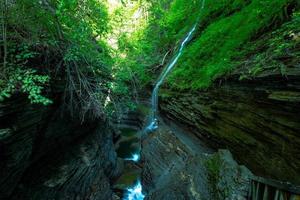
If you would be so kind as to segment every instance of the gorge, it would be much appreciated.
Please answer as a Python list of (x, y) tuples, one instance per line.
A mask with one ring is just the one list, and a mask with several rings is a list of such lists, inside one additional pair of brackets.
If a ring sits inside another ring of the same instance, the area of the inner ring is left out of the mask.
[(1, 4), (0, 85), (0, 200), (119, 200), (296, 200), (300, 199), (300, 3), (296, 0), (129, 0), (58, 0), (24, 1), (2, 0)]

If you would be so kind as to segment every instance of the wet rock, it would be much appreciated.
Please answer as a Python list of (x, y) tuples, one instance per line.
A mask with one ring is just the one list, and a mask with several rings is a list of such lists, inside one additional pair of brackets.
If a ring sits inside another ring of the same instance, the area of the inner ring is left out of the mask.
[(233, 159), (229, 151), (220, 151), (214, 154), (208, 154), (201, 149), (197, 150), (190, 148), (176, 136), (176, 134), (160, 127), (158, 131), (149, 136), (143, 141), (142, 160), (143, 165), (142, 180), (143, 188), (146, 194), (146, 200), (153, 200), (207, 200), (212, 199), (216, 200), (221, 199), (236, 200), (246, 197), (247, 193), (245, 193), (249, 188), (250, 183), (249, 179), (251, 172), (244, 167), (238, 165)]

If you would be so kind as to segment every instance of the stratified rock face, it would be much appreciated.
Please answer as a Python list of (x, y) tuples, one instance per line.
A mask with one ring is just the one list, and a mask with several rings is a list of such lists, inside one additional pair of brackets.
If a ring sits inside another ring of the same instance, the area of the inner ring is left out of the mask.
[(190, 129), (196, 136), (203, 139), (214, 148), (228, 148), (234, 155), (236, 159), (250, 168), (252, 172), (264, 177), (293, 182), (295, 184), (300, 184), (300, 87), (300, 42), (299, 38), (300, 32), (300, 18), (296, 15), (291, 20), (271, 32), (266, 32), (240, 48), (239, 55), (233, 58), (235, 61), (231, 63), (233, 71), (225, 77), (219, 78), (209, 89), (190, 92), (186, 91), (181, 93), (169, 91), (162, 91), (163, 97), (160, 106), (163, 113), (174, 121), (180, 122)]
[(88, 122), (82, 123), (78, 120), (72, 119), (66, 116), (62, 117), (60, 109), (54, 105), (48, 108), (29, 104), (24, 98), (14, 98), (1, 104), (0, 119), (1, 123), (0, 138), (0, 199), (81, 199), (112, 199), (112, 193), (109, 180), (118, 173), (117, 170), (116, 154), (114, 150), (110, 128), (105, 122), (98, 120), (92, 120)]
[(300, 95), (300, 74), (298, 65), (298, 72), (293, 67), (287, 73), (285, 78), (279, 73), (266, 73), (252, 80), (247, 80), (239, 81), (237, 76), (233, 76), (225, 81), (221, 85), (217, 84), (206, 91), (191, 93), (174, 94), (168, 97), (162, 99), (160, 108), (167, 117), (173, 120), (180, 122), (189, 128), (189, 130), (215, 148), (228, 148), (235, 156), (240, 163), (244, 164), (252, 170), (257, 175), (286, 181), (290, 181), (296, 184), (300, 184)]
[(143, 142), (142, 157), (143, 168), (142, 179), (143, 189), (146, 193), (146, 200), (208, 200), (212, 199), (217, 200), (244, 200), (249, 189), (251, 173), (244, 167), (238, 165), (233, 159), (229, 151), (223, 151), (213, 154), (207, 154), (203, 148), (195, 146), (185, 139), (178, 137), (178, 134), (165, 128), (161, 125), (158, 131), (147, 136)]

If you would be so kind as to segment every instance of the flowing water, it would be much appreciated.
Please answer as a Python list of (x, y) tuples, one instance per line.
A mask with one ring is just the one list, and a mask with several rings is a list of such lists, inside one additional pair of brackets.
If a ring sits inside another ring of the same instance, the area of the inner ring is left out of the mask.
[[(146, 132), (151, 132), (158, 128), (157, 119), (158, 96), (159, 87), (160, 87), (167, 75), (175, 65), (182, 54), (185, 46), (190, 39), (191, 39), (192, 35), (196, 28), (196, 25), (194, 25), (185, 38), (182, 42), (179, 50), (175, 57), (172, 59), (170, 63), (161, 75), (153, 90), (151, 101), (151, 108), (150, 123), (146, 128)], [(127, 200), (143, 200), (145, 196), (142, 191), (142, 186), (140, 181), (139, 179), (133, 187), (127, 189), (127, 193), (124, 199)], [(133, 152), (130, 157), (126, 158), (125, 159), (125, 160), (129, 160), (134, 162), (138, 162), (140, 158), (140, 152)]]
[(131, 188), (128, 189), (128, 192), (126, 197), (124, 198), (127, 200), (142, 200), (146, 197), (145, 196), (142, 192), (142, 186), (140, 181), (138, 181), (136, 185)]
[[(199, 17), (197, 21), (197, 22), (192, 28), (185, 38), (182, 42), (180, 46), (179, 50), (176, 55), (171, 61), (167, 67), (160, 76), (153, 90), (151, 100), (151, 113), (150, 122), (146, 129), (146, 131), (150, 132), (156, 130), (158, 127), (157, 113), (158, 107), (158, 92), (161, 85), (165, 79), (168, 74), (173, 68), (182, 54), (185, 47), (189, 40), (191, 39), (192, 35), (194, 32), (198, 23)], [(205, 5), (205, 0), (202, 0), (201, 10), (203, 10)]]
[(194, 33), (197, 24), (195, 24), (182, 42), (179, 50), (175, 57), (172, 59), (170, 63), (160, 76), (153, 90), (151, 100), (151, 110), (150, 123), (146, 129), (149, 132), (156, 130), (158, 127), (157, 119), (158, 101), (158, 92), (161, 85), (165, 79), (168, 74), (173, 68), (182, 54), (185, 46), (186, 46), (187, 42), (191, 39), (193, 33)]
[[(176, 64), (178, 60), (181, 56), (186, 45), (190, 40), (195, 30), (198, 23), (196, 23), (189, 32), (182, 42), (179, 49), (177, 53), (171, 60), (171, 61), (166, 68), (162, 73), (159, 78), (153, 90), (151, 100), (151, 109), (150, 122), (148, 126), (146, 128), (144, 132), (148, 133), (151, 132), (155, 131), (158, 127), (157, 111), (158, 109), (158, 95), (159, 89), (161, 85), (170, 71), (171, 71)], [(127, 189), (127, 193), (124, 199), (125, 200), (143, 200), (145, 196), (142, 190), (142, 186), (140, 180), (138, 180), (134, 186)], [(136, 162), (138, 162), (140, 158), (140, 152), (135, 152), (131, 157), (124, 159), (126, 160), (130, 160)], [(201, 10), (205, 7), (204, 6), (205, 0), (203, 0)]]

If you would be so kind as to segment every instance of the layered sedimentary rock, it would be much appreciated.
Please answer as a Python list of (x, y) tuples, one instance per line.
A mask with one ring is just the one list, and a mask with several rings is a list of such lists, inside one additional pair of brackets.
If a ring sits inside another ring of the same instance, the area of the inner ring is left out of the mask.
[(258, 175), (262, 176), (286, 181), (290, 181), (296, 184), (300, 184), (300, 110), (300, 66), (298, 65), (292, 68), (288, 68), (285, 77), (278, 72), (265, 72), (251, 80), (239, 80), (239, 74), (233, 75), (222, 82), (221, 84), (217, 83), (206, 91), (202, 91), (191, 93), (172, 93), (162, 99), (160, 108), (167, 117), (183, 124), (198, 137), (204, 140), (214, 148), (226, 148), (230, 149), (240, 163), (243, 163)]
[(270, 32), (266, 29), (246, 44), (240, 47), (238, 56), (232, 58), (232, 71), (225, 76), (219, 78), (208, 88), (202, 90), (184, 91), (178, 92), (167, 88), (162, 92), (160, 108), (165, 115), (171, 119), (181, 123), (197, 136), (215, 148), (225, 148), (230, 150), (240, 163), (244, 164), (258, 175), (290, 182), (300, 185), (300, 83), (300, 40), (299, 17), (295, 17), (288, 22)]
[(98, 199), (112, 199), (112, 193), (110, 185), (110, 181), (118, 172), (116, 154), (114, 150), (112, 139), (112, 132), (108, 124), (100, 119), (92, 120), (88, 120), (83, 123), (78, 119), (72, 118), (66, 114), (62, 114), (61, 106), (53, 105), (49, 107), (45, 107), (29, 104), (26, 99), (20, 97), (16, 97), (8, 100), (0, 105), (0, 119), (1, 123), (0, 130), (0, 199)]

